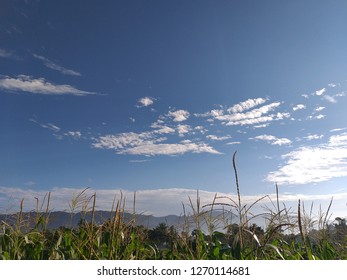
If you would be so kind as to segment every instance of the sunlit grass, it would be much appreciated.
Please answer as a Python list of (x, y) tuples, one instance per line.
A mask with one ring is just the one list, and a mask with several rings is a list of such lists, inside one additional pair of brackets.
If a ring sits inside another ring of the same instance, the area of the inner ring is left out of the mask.
[[(347, 259), (347, 229), (346, 220), (338, 217), (332, 223), (329, 211), (333, 200), (326, 211), (321, 210), (314, 216), (312, 212), (312, 205), (308, 213), (299, 199), (297, 210), (289, 209), (279, 201), (278, 188), (276, 184), (276, 201), (272, 203), (272, 207), (265, 208), (263, 213), (252, 214), (252, 208), (262, 200), (270, 197), (264, 196), (250, 205), (243, 205), (238, 178), (235, 152), (233, 162), (237, 196), (235, 200), (230, 197), (214, 197), (210, 204), (201, 205), (199, 191), (194, 199), (189, 196), (189, 206), (183, 205), (183, 213), (182, 222), (175, 227), (160, 223), (154, 230), (136, 224), (136, 194), (134, 194), (133, 212), (130, 220), (125, 218), (125, 197), (115, 198), (111, 208), (109, 218), (100, 224), (95, 223), (96, 194), (88, 196), (85, 189), (73, 197), (70, 203), (71, 220), (66, 222), (66, 226), (52, 230), (48, 230), (50, 219), (50, 204), (51, 196), (49, 192), (40, 205), (38, 200), (36, 210), (29, 213), (23, 213), (24, 200), (21, 201), (19, 211), (0, 224), (0, 259), (15, 260), (26, 259), (41, 260), (45, 259), (52, 260), (66, 259), (85, 260), (95, 259), (142, 260), (170, 259), (174, 260), (197, 259), (207, 259), (274, 260), (278, 259), (291, 260)], [(77, 228), (72, 227), (72, 219), (78, 210), (83, 214)], [(267, 220), (267, 225), (265, 229), (252, 222), (260, 216)], [(186, 214), (186, 207), (190, 207), (191, 214)], [(237, 223), (232, 222), (231, 216), (236, 217)], [(87, 213), (91, 218), (87, 219)], [(222, 199), (223, 203), (218, 202)]]

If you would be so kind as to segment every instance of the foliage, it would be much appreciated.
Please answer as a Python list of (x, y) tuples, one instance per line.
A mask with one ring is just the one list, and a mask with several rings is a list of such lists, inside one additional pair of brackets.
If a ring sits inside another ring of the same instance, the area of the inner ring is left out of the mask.
[[(76, 229), (68, 225), (54, 230), (47, 229), (50, 217), (49, 207), (50, 195), (49, 193), (45, 212), (38, 208), (30, 216), (25, 216), (22, 211), (24, 201), (21, 202), (20, 209), (12, 221), (2, 221), (0, 225), (0, 259), (7, 260), (65, 260), (69, 259), (80, 260), (98, 259), (121, 260), (158, 260), (162, 259), (181, 260), (191, 259), (224, 260), (306, 260), (324, 260), (347, 259), (347, 227), (345, 218), (337, 217), (334, 222), (329, 224), (328, 214), (331, 204), (325, 213), (321, 212), (315, 220), (311, 212), (307, 213), (299, 200), (296, 213), (284, 206), (281, 209), (278, 197), (278, 189), (276, 185), (277, 200), (274, 204), (274, 209), (269, 209), (261, 215), (267, 218), (268, 224), (265, 230), (252, 222), (251, 209), (258, 201), (249, 206), (243, 205), (240, 193), (234, 154), (233, 162), (237, 188), (237, 202), (230, 198), (230, 204), (223, 203), (223, 212), (218, 218), (213, 215), (215, 207), (220, 206), (217, 195), (211, 204), (201, 206), (198, 191), (195, 203), (190, 197), (190, 206), (193, 212), (193, 216), (184, 214), (184, 221), (182, 225), (169, 226), (163, 223), (152, 229), (136, 225), (135, 209), (131, 221), (125, 221), (125, 198), (121, 197), (118, 201), (113, 203), (110, 218), (101, 224), (95, 224), (94, 219), (96, 199), (95, 193), (92, 197), (86, 197), (85, 190), (72, 199), (71, 206), (71, 220), (77, 208), (81, 208), (84, 215), (91, 214), (91, 220), (81, 219)], [(231, 223), (225, 219), (225, 215), (235, 211), (238, 217), (238, 223)], [(219, 226), (224, 223), (223, 227)]]

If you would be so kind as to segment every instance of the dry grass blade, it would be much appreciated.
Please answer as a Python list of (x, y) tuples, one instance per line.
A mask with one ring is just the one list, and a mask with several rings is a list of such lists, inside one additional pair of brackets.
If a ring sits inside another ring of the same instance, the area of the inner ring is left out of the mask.
[(49, 211), (51, 196), (51, 192), (48, 192), (47, 205), (46, 204), (45, 219), (45, 224), (44, 231), (46, 231), (49, 221)]
[(243, 241), (242, 226), (243, 222), (242, 221), (243, 216), (242, 211), (241, 197), (240, 192), (238, 176), (236, 164), (236, 155), (237, 151), (236, 150), (233, 156), (233, 165), (235, 176), (236, 186), (237, 190), (238, 202), (238, 206), (239, 224), (239, 234), (241, 250), (243, 247)]
[(326, 214), (324, 218), (323, 226), (324, 225), (325, 226), (327, 222), (328, 218), (328, 216), (330, 209), (332, 205), (333, 199), (333, 197), (332, 197), (329, 204)]
[(21, 227), (23, 219), (23, 211), (24, 199), (22, 199), (20, 203), (20, 211), (18, 217), (17, 224), (19, 228)]
[[(120, 198), (114, 197), (111, 213), (108, 220), (99, 224), (96, 202), (96, 193), (90, 195), (86, 188), (73, 197), (70, 206), (73, 214), (76, 209), (82, 217), (78, 225), (63, 226), (58, 229), (49, 230), (48, 222), (51, 193), (47, 194), (42, 201), (36, 198), (36, 216), (34, 211), (24, 212), (24, 198), (20, 203), (20, 209), (0, 223), (0, 259), (119, 259), (123, 260), (140, 259), (168, 259), (172, 260), (195, 259), (340, 259), (346, 259), (346, 220), (342, 218), (335, 218), (341, 223), (328, 226), (333, 198), (331, 198), (327, 211), (323, 212), (321, 208), (318, 219), (318, 230), (314, 230), (317, 222), (312, 203), (308, 213), (302, 200), (298, 202), (297, 211), (280, 204), (279, 188), (276, 183), (276, 194), (265, 195), (250, 203), (241, 198), (235, 151), (233, 158), (237, 194), (232, 197), (214, 195), (213, 202), (202, 206), (198, 190), (195, 197), (190, 197), (187, 205), (182, 202), (184, 222), (172, 227), (149, 228), (136, 223), (139, 216), (136, 212), (136, 193), (134, 193), (131, 219), (131, 208), (127, 213), (125, 205), (126, 196), (121, 192)], [(259, 217), (264, 218), (267, 225), (263, 228), (255, 223)], [(256, 211), (258, 204), (265, 203), (262, 211)], [(184, 231), (176, 231), (181, 225)], [(190, 203), (191, 210), (185, 210)], [(288, 229), (293, 232), (288, 234)], [(43, 226), (43, 231), (39, 226)]]
[(298, 204), (298, 222), (299, 230), (301, 237), (303, 243), (305, 243), (305, 241), (303, 229), (302, 225), (301, 212), (301, 202), (299, 199)]
[(277, 183), (275, 184), (276, 188), (276, 197), (277, 207), (277, 211), (280, 212), (279, 199), (279, 192)]
[(275, 250), (282, 260), (286, 260), (285, 259), (279, 250), (277, 246), (275, 246), (272, 244), (266, 244), (266, 246), (273, 248)]
[(261, 243), (260, 243), (259, 239), (256, 234), (248, 229), (244, 229), (244, 231), (245, 231), (251, 234), (251, 235), (258, 245), (260, 247), (261, 247)]
[(247, 208), (245, 207), (246, 211), (245, 209), (244, 215), (246, 218), (244, 224), (245, 225), (247, 225), (248, 224), (250, 220), (254, 219), (256, 217), (263, 215), (263, 213), (262, 213), (255, 215), (252, 214), (252, 216), (249, 220), (248, 217), (249, 216), (247, 216), (250, 211), (253, 207), (255, 205), (267, 197), (268, 197), (270, 196), (266, 195), (261, 197), (255, 201), (248, 207)]

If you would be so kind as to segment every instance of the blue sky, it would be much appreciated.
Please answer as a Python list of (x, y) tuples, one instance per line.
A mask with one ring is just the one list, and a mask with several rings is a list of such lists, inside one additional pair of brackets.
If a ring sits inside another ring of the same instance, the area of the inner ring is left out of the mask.
[(236, 192), (232, 164), (232, 155), (237, 150), (237, 164), (244, 203), (249, 203), (266, 194), (273, 198), (276, 181), (279, 186), (282, 202), (294, 206), (299, 199), (326, 207), (332, 196), (334, 215), (345, 216), (347, 197), (347, 116), (347, 68), (346, 1), (154, 1), (2, 1), (0, 11), (0, 191), (1, 212), (16, 207), (20, 198), (25, 198), (25, 208), (34, 207), (37, 196), (42, 201), (46, 193), (52, 191), (53, 209), (67, 209), (68, 200), (86, 187), (90, 193), (97, 193), (98, 209), (110, 209), (114, 195), (119, 195), (121, 190), (130, 200), (136, 190), (138, 211), (156, 215), (181, 214), (183, 203), (199, 189), (203, 203), (209, 203), (215, 194), (234, 196)]

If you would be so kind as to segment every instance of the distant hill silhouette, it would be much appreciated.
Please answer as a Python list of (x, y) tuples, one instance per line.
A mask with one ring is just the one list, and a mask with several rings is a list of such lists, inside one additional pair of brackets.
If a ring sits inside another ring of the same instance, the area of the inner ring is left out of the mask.
[[(66, 227), (77, 228), (78, 224), (81, 220), (83, 218), (90, 223), (92, 217), (92, 213), (90, 212), (85, 213), (79, 212), (72, 214), (67, 212), (59, 211), (49, 212), (49, 220), (47, 225), (47, 229), (56, 229), (60, 227)], [(158, 224), (163, 223), (167, 224), (169, 226), (173, 225), (175, 226), (183, 222), (183, 218), (175, 215), (170, 215), (162, 217), (157, 217), (150, 215), (136, 214), (136, 225), (140, 225), (144, 226), (148, 228), (155, 228)], [(94, 216), (94, 224), (101, 224), (113, 217), (114, 213), (109, 211), (95, 211)], [(0, 222), (4, 221), (5, 222), (11, 225), (15, 225), (17, 223), (18, 215), (17, 213), (13, 214), (0, 214)], [(23, 212), (22, 215), (23, 223), (29, 224), (29, 227), (33, 227), (35, 218), (38, 213), (32, 212)], [(133, 214), (128, 213), (124, 213), (124, 221), (129, 222), (133, 218)], [(43, 213), (39, 213), (43, 216), (46, 215)]]

